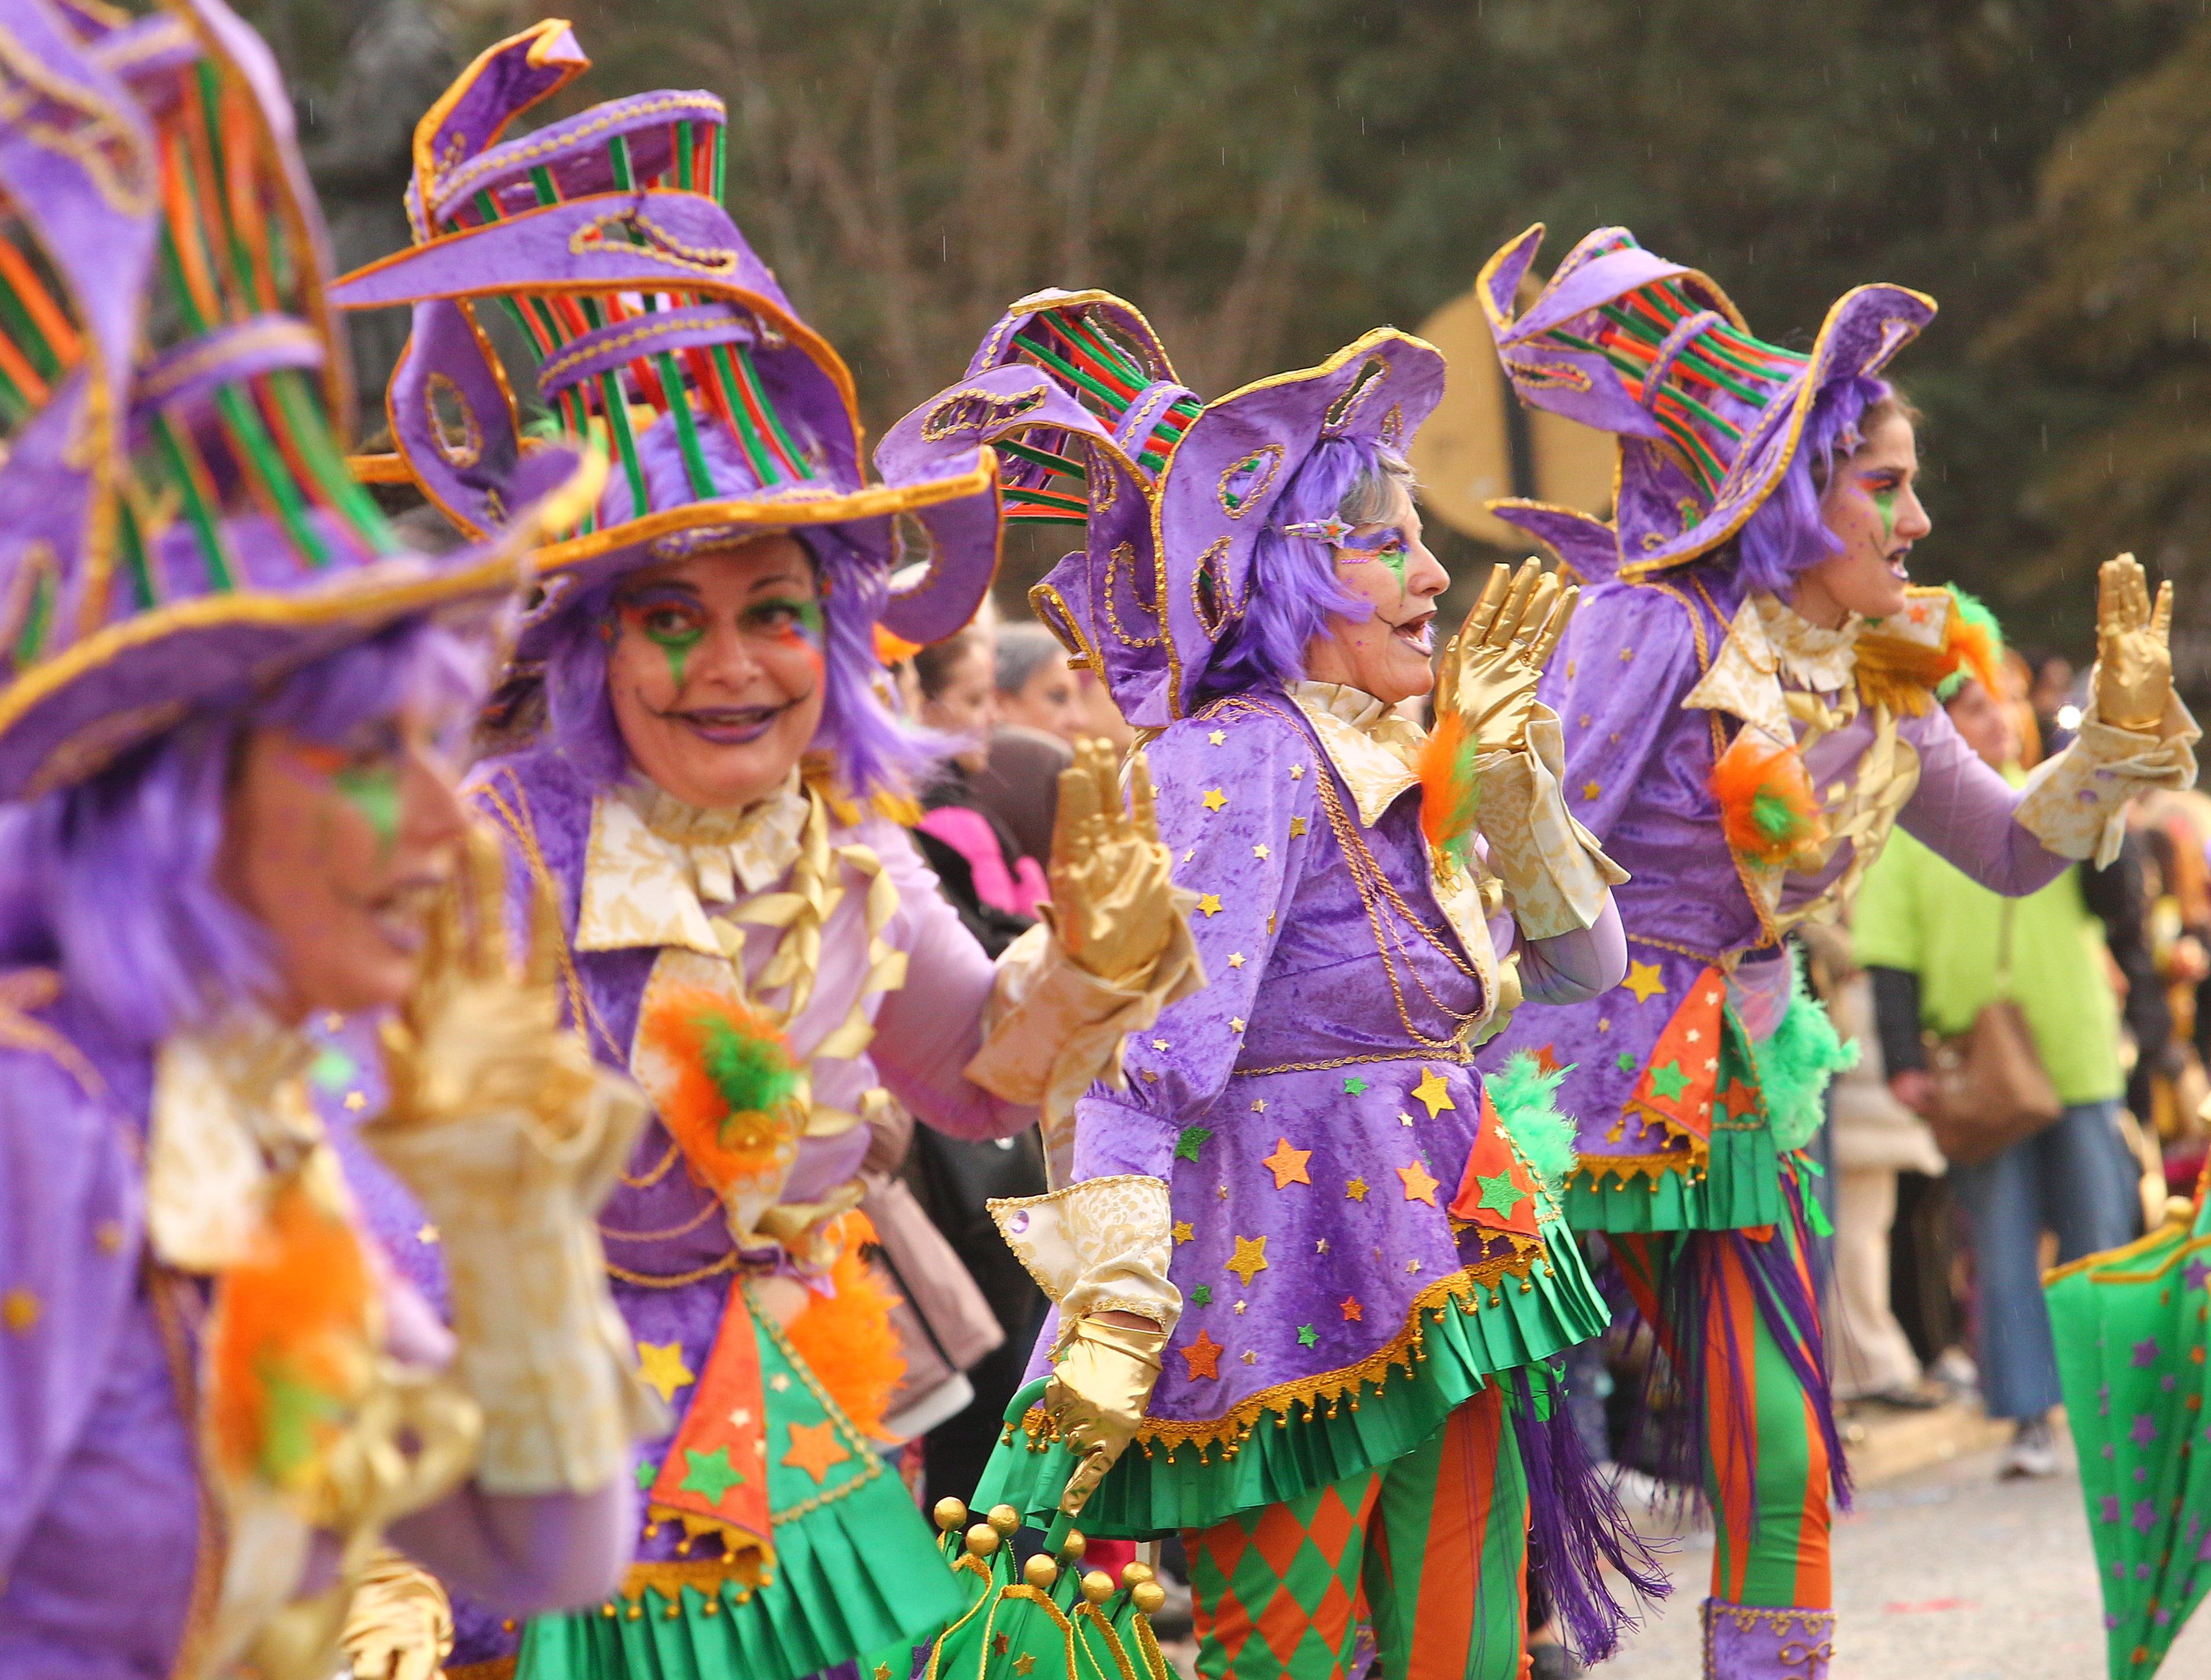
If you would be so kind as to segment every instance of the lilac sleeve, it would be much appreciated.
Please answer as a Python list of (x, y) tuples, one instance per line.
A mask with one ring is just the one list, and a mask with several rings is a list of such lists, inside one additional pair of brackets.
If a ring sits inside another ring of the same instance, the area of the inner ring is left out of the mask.
[(1546, 939), (1523, 939), (1507, 919), (1503, 924), (1520, 951), (1519, 977), (1525, 1002), (1557, 1006), (1588, 1001), (1620, 984), (1626, 971), (1626, 946), (1617, 907), (1608, 895), (1599, 920), (1590, 928)]
[(993, 992), (996, 967), (942, 894), (936, 878), (903, 831), (886, 823), (869, 837), (900, 896), (900, 911), (887, 931), (908, 954), (908, 969), (904, 986), (883, 997), (870, 1053), (889, 1090), (923, 1122), (953, 1136), (972, 1140), (1014, 1136), (1036, 1122), (1037, 1108), (1002, 1100), (967, 1078), (963, 1071), (983, 1046), (984, 1011)]
[(391, 1527), (390, 1539), (452, 1587), (500, 1614), (523, 1616), (598, 1603), (615, 1592), (629, 1561), (636, 1531), (635, 1494), (620, 1477), (604, 1488), (585, 1494), (490, 1496), (471, 1483)]
[(2047, 851), (2034, 835), (2013, 818), (2023, 795), (1988, 767), (1961, 738), (1944, 710), (1935, 706), (1924, 718), (1905, 720), (1900, 731), (1917, 749), (1921, 761), (1920, 780), (1898, 819), (1906, 830), (1979, 883), (2005, 896), (2018, 897), (2035, 891), (2071, 866), (2069, 859)]

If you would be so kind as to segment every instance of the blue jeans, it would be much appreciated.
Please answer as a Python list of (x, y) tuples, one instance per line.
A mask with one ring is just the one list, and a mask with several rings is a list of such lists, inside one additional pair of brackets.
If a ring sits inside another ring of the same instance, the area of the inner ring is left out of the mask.
[(2045, 1228), (2056, 1234), (2059, 1264), (2128, 1242), (2136, 1224), (2138, 1169), (2115, 1129), (2117, 1099), (2067, 1107), (2056, 1123), (1981, 1165), (1951, 1168), (1952, 1187), (1967, 1216), (1978, 1282), (1980, 1378), (1987, 1410), (1991, 1416), (2021, 1420), (2038, 1417), (2061, 1399), (2050, 1326), (2041, 1287), (2038, 1240)]

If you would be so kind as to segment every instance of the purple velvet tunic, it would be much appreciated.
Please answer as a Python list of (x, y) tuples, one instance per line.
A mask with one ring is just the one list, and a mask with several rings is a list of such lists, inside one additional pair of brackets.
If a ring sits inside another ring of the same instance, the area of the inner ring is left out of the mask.
[[(1578, 1120), (1584, 1167), (1599, 1159), (1648, 1156), (1670, 1147), (1662, 1130), (1625, 1109), (1672, 1014), (1707, 966), (1735, 964), (1735, 1002), (1754, 1027), (1785, 992), (1787, 973), (1722, 832), (1718, 805), (1708, 785), (1716, 758), (1715, 718), (1723, 738), (1733, 735), (1734, 719), (1681, 704), (1719, 654), (1741, 600), (1730, 579), (1697, 567), (1680, 581), (1602, 584), (1588, 591), (1541, 692), (1564, 720), (1569, 807), (1632, 877), (1614, 890), (1633, 965), (1623, 986), (1585, 1004), (1524, 1012), (1481, 1053), (1486, 1066), (1516, 1051), (1530, 1051), (1570, 1069), (1558, 1105)], [(1904, 827), (1975, 879), (2003, 894), (2031, 892), (2069, 866), (2012, 818), (2021, 796), (1967, 748), (1939, 705), (1898, 719), (1898, 736), (1918, 755), (1919, 781), (1899, 818)], [(1875, 738), (1870, 707), (1820, 740), (1804, 755), (1812, 785), (1824, 791), (1851, 773)], [(1818, 873), (1788, 876), (1780, 899), (1784, 913), (1820, 896), (1852, 862), (1852, 843), (1845, 840)]]
[[(1486, 1301), (1487, 1283), (1534, 1251), (1447, 1211), (1485, 1121), (1480, 1078), (1452, 1038), (1486, 1002), (1433, 892), (1415, 789), (1400, 795), (1368, 828), (1305, 717), (1279, 693), (1175, 722), (1145, 749), (1178, 884), (1202, 895), (1193, 925), (1209, 981), (1129, 1044), (1125, 1091), (1094, 1088), (1078, 1107), (1073, 1180), (1136, 1173), (1168, 1182), (1175, 1221), (1171, 1275), (1184, 1301), (1147, 1416), (1164, 1438), (1203, 1439), (1214, 1422), (1341, 1388), (1354, 1372), (1372, 1380), (1410, 1342), (1420, 1311), (1456, 1295)], [(1414, 919), (1441, 934), (1450, 954), (1408, 931), (1338, 837), (1341, 822)]]

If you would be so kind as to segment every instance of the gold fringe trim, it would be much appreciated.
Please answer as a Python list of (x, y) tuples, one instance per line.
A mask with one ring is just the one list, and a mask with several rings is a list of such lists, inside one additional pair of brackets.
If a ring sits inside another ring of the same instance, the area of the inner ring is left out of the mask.
[(446, 1680), (512, 1680), (516, 1672), (518, 1659), (513, 1656), (471, 1664), (445, 1666), (441, 1671)]
[(1582, 1154), (1578, 1157), (1578, 1165), (1568, 1181), (1569, 1186), (1602, 1193), (1607, 1177), (1616, 1178), (1623, 1188), (1640, 1180), (1655, 1187), (1658, 1181), (1669, 1175), (1696, 1180), (1704, 1177), (1707, 1169), (1705, 1154), (1693, 1150), (1687, 1154), (1675, 1152), (1619, 1156)]
[(688, 1551), (692, 1544), (706, 1537), (720, 1538), (725, 1559), (735, 1566), (739, 1559), (753, 1558), (759, 1566), (772, 1572), (773, 1547), (760, 1535), (722, 1520), (655, 1501), (647, 1502), (648, 1525), (675, 1521), (682, 1526), (685, 1538), (678, 1544), (678, 1553)]
[[(1427, 1360), (1425, 1313), (1440, 1324), (1451, 1307), (1469, 1316), (1485, 1305), (1499, 1306), (1505, 1280), (1517, 1280), (1523, 1293), (1533, 1292), (1529, 1276), (1539, 1258), (1548, 1276), (1553, 1270), (1539, 1241), (1531, 1250), (1468, 1266), (1432, 1284), (1415, 1297), (1406, 1315), (1406, 1328), (1358, 1364), (1274, 1386), (1245, 1400), (1218, 1418), (1190, 1421), (1147, 1418), (1135, 1438), (1148, 1458), (1162, 1447), (1170, 1460), (1183, 1446), (1196, 1446), (1202, 1464), (1208, 1451), (1219, 1446), (1224, 1459), (1233, 1458), (1265, 1413), (1275, 1413), (1276, 1428), (1287, 1428), (1299, 1404), (1307, 1409), (1303, 1422), (1335, 1417), (1348, 1398), (1349, 1410), (1359, 1410), (1360, 1389), (1371, 1386), (1380, 1393), (1392, 1368), (1400, 1367), (1412, 1378), (1418, 1362)], [(1005, 1426), (1001, 1440), (1010, 1444), (1017, 1429), (1027, 1436), (1031, 1452), (1044, 1452), (1059, 1435), (1039, 1405), (1031, 1409), (1018, 1423)]]
[[(731, 1596), (731, 1602), (745, 1603), (756, 1590), (772, 1582), (774, 1573), (772, 1562), (752, 1556), (735, 1559), (633, 1562), (617, 1589), (617, 1595), (634, 1610), (651, 1589), (672, 1604), (679, 1602), (681, 1588), (689, 1587), (712, 1600), (721, 1596), (723, 1587), (733, 1585), (740, 1589)], [(601, 1604), (601, 1615), (621, 1614), (621, 1607), (610, 1598)]]

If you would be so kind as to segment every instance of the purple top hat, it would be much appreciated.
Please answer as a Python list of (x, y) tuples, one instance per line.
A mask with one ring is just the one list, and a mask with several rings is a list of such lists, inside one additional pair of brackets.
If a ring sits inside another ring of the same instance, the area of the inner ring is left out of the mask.
[[(9, 679), (0, 695), (0, 799), (26, 798), (82, 779), (203, 704), (238, 697), (406, 616), (511, 596), (535, 516), (502, 541), (433, 561), (407, 553), (347, 469), (339, 424), (350, 409), (346, 362), (326, 313), (324, 234), (294, 143), (290, 106), (266, 47), (220, 0), (183, 0), (173, 12), (122, 21), (109, 9), (0, 0), (24, 95), (0, 124), (0, 411), (7, 450), (0, 472), (0, 646)], [(571, 479), (576, 458), (550, 452), (513, 490), (518, 504)]]
[(1881, 284), (1857, 287), (1832, 306), (1809, 352), (1791, 351), (1756, 339), (1728, 296), (1709, 277), (1643, 250), (1626, 228), (1599, 228), (1575, 246), (1530, 307), (1516, 314), (1516, 296), (1546, 233), (1538, 223), (1499, 250), (1483, 268), (1477, 286), (1505, 372), (1523, 401), (1618, 436), (1620, 453), (1612, 525), (1571, 511), (1512, 499), (1491, 502), (1492, 511), (1545, 542), (1587, 577), (1637, 579), (1691, 562), (1730, 540), (1779, 483), (1798, 449), (1807, 418), (1821, 390), (1838, 379), (1875, 374), (1933, 318), (1934, 300), (1905, 288)]
[(998, 450), (1009, 521), (1087, 523), (1086, 548), (1066, 556), (1031, 593), (1037, 612), (1077, 658), (1099, 673), (1131, 725), (1160, 727), (1189, 711), (1221, 640), (1248, 605), (1254, 548), (1283, 488), (1323, 438), (1357, 437), (1399, 451), (1442, 396), (1445, 362), (1431, 345), (1394, 329), (1376, 329), (1318, 367), (1264, 379), (1207, 405), (1178, 381), (1155, 334), (1136, 308), (1105, 292), (1049, 290), (1019, 300), (986, 336), (964, 379), (909, 416), (885, 440), (886, 454), (908, 429), (969, 435)]
[[(509, 141), (500, 138), (513, 118), (566, 85), (590, 64), (565, 22), (550, 19), (484, 52), (419, 123), (408, 203), (417, 245), (347, 276), (333, 292), (342, 308), (413, 305), (412, 334), (388, 389), (391, 428), (406, 472), (462, 529), (480, 534), (504, 525), (537, 440), (525, 436), (513, 391), (476, 317), (477, 304), (492, 300), (520, 327), (535, 357), (537, 391), (566, 434), (597, 443), (615, 464), (598, 506), (537, 555), (548, 596), (534, 622), (542, 625), (579, 591), (625, 570), (771, 532), (809, 531), (818, 557), (894, 578), (881, 611), (886, 627), (910, 641), (937, 640), (968, 622), (996, 572), (999, 532), (996, 462), (977, 445), (927, 437), (879, 456), (882, 481), (866, 480), (852, 379), (834, 350), (801, 319), (723, 208), (724, 105), (706, 92), (662, 90), (612, 100)], [(897, 515), (912, 513), (928, 540), (927, 562), (899, 567)]]

